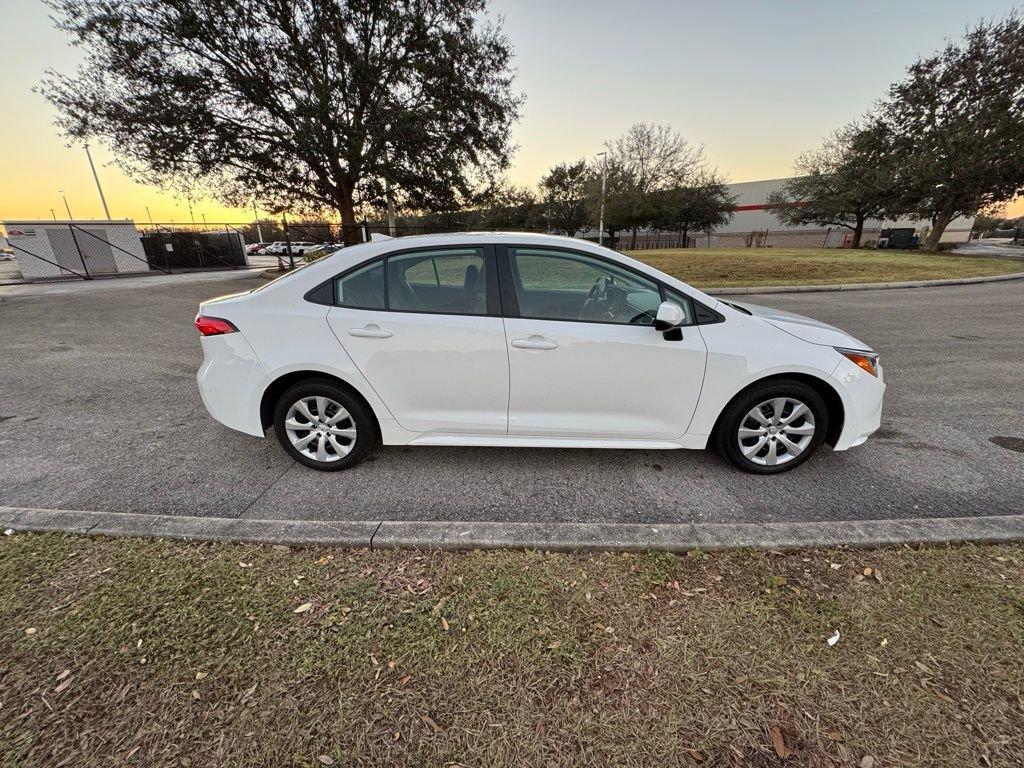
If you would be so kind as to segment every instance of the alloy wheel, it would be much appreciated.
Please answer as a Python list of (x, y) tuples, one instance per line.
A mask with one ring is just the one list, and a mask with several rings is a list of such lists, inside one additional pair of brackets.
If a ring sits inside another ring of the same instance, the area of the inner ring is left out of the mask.
[(355, 444), (357, 433), (356, 425), (348, 411), (335, 400), (322, 396), (310, 396), (302, 398), (291, 405), (286, 415), (284, 425), (287, 436), (293, 447), (307, 457), (319, 462), (329, 463), (338, 461), (350, 453)]
[(776, 466), (790, 462), (805, 451), (813, 439), (816, 427), (813, 412), (804, 402), (792, 397), (776, 397), (764, 401), (751, 408), (740, 422), (736, 438), (742, 455), (752, 462), (764, 466)]

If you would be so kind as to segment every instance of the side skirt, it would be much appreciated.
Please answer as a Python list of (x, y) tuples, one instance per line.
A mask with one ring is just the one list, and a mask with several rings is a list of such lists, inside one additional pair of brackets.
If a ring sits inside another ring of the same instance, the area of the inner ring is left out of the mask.
[(515, 435), (434, 434), (422, 434), (409, 441), (408, 445), (443, 446), (511, 447), (566, 448), (642, 449), (657, 450), (666, 450), (684, 448), (703, 448), (705, 445), (689, 445), (686, 439), (679, 441), (626, 439), (622, 438), (564, 438)]

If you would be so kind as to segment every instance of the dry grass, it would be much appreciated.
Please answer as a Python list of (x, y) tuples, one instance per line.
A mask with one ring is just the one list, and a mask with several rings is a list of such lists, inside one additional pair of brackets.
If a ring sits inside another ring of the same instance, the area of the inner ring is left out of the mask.
[[(17, 535), (0, 540), (0, 766), (354, 766), (807, 765), (948, 766), (1021, 764), (1024, 727), (1024, 547), (947, 547), (913, 550), (596, 555), (495, 552), (447, 553), (379, 552)], [(838, 628), (842, 636), (834, 648), (825, 642)]]
[(634, 251), (630, 255), (699, 288), (749, 286), (890, 282), (934, 279), (947, 279), (1010, 273), (1024, 270), (1024, 262), (1004, 259), (935, 255), (916, 252), (828, 249), (753, 248), (749, 249), (675, 249)]

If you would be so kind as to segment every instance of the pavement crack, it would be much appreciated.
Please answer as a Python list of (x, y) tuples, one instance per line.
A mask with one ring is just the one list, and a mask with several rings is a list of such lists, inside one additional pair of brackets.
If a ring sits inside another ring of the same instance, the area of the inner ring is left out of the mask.
[(287, 468), (234, 517), (234, 519), (241, 519), (248, 511), (252, 507), (264, 497), (276, 484), (282, 480), (284, 476), (296, 466), (297, 462), (292, 461)]
[(370, 551), (374, 551), (373, 544), (374, 540), (384, 521), (383, 520), (378, 522), (376, 527), (370, 537), (369, 543), (369, 547)]

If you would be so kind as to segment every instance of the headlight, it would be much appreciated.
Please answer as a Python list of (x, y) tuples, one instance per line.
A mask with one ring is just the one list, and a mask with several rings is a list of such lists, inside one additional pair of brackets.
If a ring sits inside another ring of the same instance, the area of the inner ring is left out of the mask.
[(874, 352), (866, 350), (858, 350), (835, 347), (836, 351), (861, 368), (873, 376), (878, 377), (878, 369), (879, 355)]

